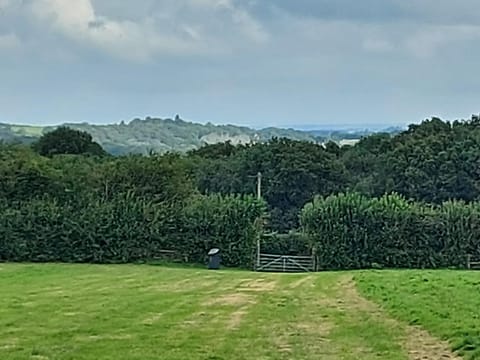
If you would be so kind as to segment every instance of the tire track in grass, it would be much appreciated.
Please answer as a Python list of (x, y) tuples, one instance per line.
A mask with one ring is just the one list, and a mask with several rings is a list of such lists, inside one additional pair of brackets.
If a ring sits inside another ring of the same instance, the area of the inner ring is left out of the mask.
[[(348, 282), (342, 273), (320, 273), (315, 275), (315, 290), (316, 302), (312, 299), (306, 298), (304, 307), (313, 321), (328, 321), (331, 325), (321, 350), (309, 356), (308, 359), (374, 360), (386, 359), (393, 360), (408, 360), (407, 355), (397, 342), (398, 329), (391, 328), (380, 318), (371, 317), (368, 310), (358, 306), (354, 298), (346, 291), (345, 286)], [(309, 308), (309, 304), (316, 305)]]
[[(253, 280), (242, 282), (236, 290), (240, 294), (247, 294), (255, 298), (255, 303), (249, 305), (243, 314), (240, 324), (230, 331), (222, 345), (215, 354), (216, 359), (242, 360), (250, 357), (253, 353), (256, 359), (275, 360), (302, 359), (303, 360), (314, 359), (331, 360), (338, 359), (336, 349), (329, 344), (328, 333), (333, 325), (328, 319), (320, 318), (316, 308), (318, 304), (315, 292), (314, 280), (315, 276), (310, 274), (262, 274)], [(242, 311), (242, 307), (238, 307), (238, 311)], [(235, 349), (234, 353), (229, 349)], [(235, 310), (232, 315), (236, 314)]]
[(227, 307), (229, 311), (227, 313), (227, 318), (223, 319), (226, 330), (230, 330), (230, 331), (239, 329), (244, 317), (257, 302), (257, 298), (261, 293), (274, 291), (277, 282), (261, 278), (256, 279), (244, 279), (239, 282), (236, 287), (221, 296), (214, 299), (210, 299), (202, 305), (209, 307)]
[(382, 320), (391, 328), (404, 328), (404, 336), (399, 339), (403, 347), (407, 352), (410, 360), (461, 360), (462, 358), (453, 353), (450, 349), (449, 344), (434, 337), (426, 331), (418, 327), (407, 325), (399, 321), (389, 317), (381, 307), (373, 302), (361, 296), (358, 291), (352, 276), (344, 276), (339, 285), (350, 308), (369, 313), (372, 318)]
[[(311, 360), (315, 359), (330, 360), (375, 360), (379, 359), (400, 360), (407, 360), (408, 356), (397, 342), (397, 336), (400, 331), (394, 331), (385, 324), (382, 318), (370, 318), (369, 309), (360, 309), (348, 299), (350, 295), (345, 291), (343, 277), (333, 273), (320, 274), (270, 274), (267, 279), (274, 279), (277, 284), (274, 289), (269, 285), (263, 286), (261, 291), (259, 284), (268, 282), (263, 279), (243, 284), (237, 288), (238, 293), (246, 292), (255, 296), (255, 303), (250, 305), (246, 314), (242, 314), (243, 319), (235, 329), (226, 328), (227, 331), (219, 349), (212, 354), (217, 359), (245, 359), (252, 353), (250, 348), (254, 347), (257, 359), (280, 360), (294, 359)], [(242, 304), (237, 304), (238, 311), (242, 311)], [(236, 349), (233, 353), (229, 349)]]
[[(187, 295), (190, 299), (182, 305), (183, 310), (187, 311), (169, 330), (165, 337), (169, 344), (170, 349), (161, 355), (166, 359), (176, 359), (176, 352), (191, 352), (191, 359), (224, 359), (218, 355), (217, 349), (222, 346), (225, 336), (232, 335), (241, 327), (245, 316), (256, 302), (257, 295), (261, 292), (260, 288), (264, 285), (259, 278), (247, 279), (240, 273), (224, 278), (229, 274), (219, 273), (207, 277), (203, 271), (197, 278), (197, 289)], [(204, 281), (209, 282), (206, 287), (201, 286)], [(215, 280), (213, 284), (208, 281)]]
[[(330, 335), (336, 325), (324, 312), (318, 309), (323, 307), (324, 296), (326, 295), (323, 290), (319, 294), (315, 281), (317, 276), (310, 274), (297, 275), (298, 280), (292, 281), (286, 286), (285, 293), (289, 295), (295, 301), (298, 312), (294, 319), (296, 321), (290, 321), (284, 335), (285, 339), (290, 343), (290, 352), (308, 359), (336, 359), (339, 349), (331, 340)], [(298, 341), (303, 338), (307, 341)]]

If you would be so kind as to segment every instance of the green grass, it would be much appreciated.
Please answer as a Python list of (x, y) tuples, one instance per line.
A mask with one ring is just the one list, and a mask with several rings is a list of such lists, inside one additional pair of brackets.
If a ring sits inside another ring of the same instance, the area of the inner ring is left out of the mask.
[(456, 350), (466, 359), (480, 359), (480, 272), (441, 270), (443, 271), (388, 271), (366, 272), (356, 275), (357, 283), (362, 293), (367, 297), (383, 305), (394, 316), (413, 325), (420, 325), (434, 335), (441, 339), (448, 340), (452, 348)]
[(382, 359), (406, 359), (406, 355), (396, 340), (398, 330), (391, 328), (380, 319), (369, 318), (367, 313), (341, 303), (343, 288), (336, 285), (343, 275), (330, 273), (310, 275), (261, 274), (243, 271), (226, 271), (214, 272), (201, 269), (189, 269), (142, 265), (30, 265), (0, 264), (0, 359), (7, 359), (218, 359)]
[[(409, 326), (390, 317), (379, 307), (360, 296), (351, 277), (358, 274), (363, 291), (374, 298), (377, 293), (371, 283), (388, 283), (388, 277), (409, 276), (417, 273), (398, 273), (393, 272), (371, 273), (266, 274), (244, 271), (209, 271), (202, 268), (188, 268), (139, 265), (5, 264), (0, 264), (0, 359), (179, 359), (205, 360), (276, 359), (321, 359), (370, 360), (374, 359), (407, 360), (410, 350), (422, 347), (410, 333)], [(393, 299), (398, 289), (392, 288), (385, 296)], [(433, 285), (435, 273), (425, 273)]]

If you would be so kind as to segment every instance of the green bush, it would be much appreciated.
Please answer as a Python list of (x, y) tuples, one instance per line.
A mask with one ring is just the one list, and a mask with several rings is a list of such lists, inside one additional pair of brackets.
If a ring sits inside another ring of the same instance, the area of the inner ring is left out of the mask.
[(50, 199), (37, 199), (14, 206), (0, 206), (0, 261), (56, 261), (67, 262), (120, 263), (151, 260), (159, 256), (161, 249), (173, 250), (185, 256), (188, 261), (203, 262), (208, 249), (212, 247), (219, 247), (223, 253), (224, 265), (250, 267), (258, 230), (254, 225), (256, 218), (263, 216), (264, 204), (248, 197), (199, 196), (186, 203), (153, 203), (129, 194), (121, 194), (108, 201), (84, 199), (75, 203), (62, 204)]
[(306, 205), (301, 214), (301, 221), (304, 230), (309, 237), (312, 246), (316, 248), (319, 267), (326, 269), (352, 269), (376, 267), (415, 268), (433, 268), (453, 266), (465, 267), (467, 254), (480, 255), (480, 244), (476, 239), (480, 239), (480, 205), (475, 203), (467, 204), (460, 202), (447, 202), (440, 206), (431, 206), (410, 202), (398, 195), (386, 195), (380, 198), (370, 198), (354, 193), (318, 198)]
[(262, 237), (261, 245), (261, 249), (262, 253), (283, 255), (285, 254), (297, 256), (298, 255), (311, 255), (311, 248), (308, 237), (301, 232), (292, 231), (286, 234), (279, 234), (275, 233), (266, 235)]
[(199, 196), (188, 204), (183, 213), (183, 223), (179, 245), (182, 253), (188, 256), (191, 261), (200, 262), (205, 261), (205, 254), (212, 248), (219, 248), (222, 252), (222, 262), (228, 266), (250, 267), (254, 258), (256, 247), (256, 241), (260, 235), (261, 228), (256, 225), (257, 220), (264, 216), (266, 205), (262, 202), (248, 196), (227, 196), (214, 195), (210, 196)]

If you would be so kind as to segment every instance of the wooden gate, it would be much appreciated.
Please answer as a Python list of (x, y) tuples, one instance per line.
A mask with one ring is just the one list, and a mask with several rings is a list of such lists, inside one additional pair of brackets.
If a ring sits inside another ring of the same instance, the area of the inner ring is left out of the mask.
[(480, 270), (480, 258), (472, 256), (473, 255), (467, 255), (467, 269), (472, 270)]
[(315, 271), (315, 264), (313, 256), (295, 256), (285, 255), (265, 254), (261, 253), (258, 255), (255, 271), (274, 272), (306, 272)]

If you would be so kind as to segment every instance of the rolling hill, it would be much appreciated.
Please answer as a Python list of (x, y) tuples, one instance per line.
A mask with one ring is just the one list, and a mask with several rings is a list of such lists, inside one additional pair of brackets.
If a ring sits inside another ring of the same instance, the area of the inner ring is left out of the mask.
[[(247, 127), (231, 125), (215, 125), (210, 123), (202, 124), (190, 122), (180, 119), (177, 115), (176, 119), (164, 119), (147, 117), (146, 119), (135, 119), (127, 123), (122, 122), (118, 124), (98, 125), (83, 123), (67, 123), (63, 125), (79, 130), (86, 131), (110, 153), (116, 155), (135, 153), (145, 154), (151, 151), (158, 152), (175, 151), (184, 152), (203, 146), (201, 145), (229, 141), (235, 144), (269, 141), (272, 137), (285, 137), (290, 139), (317, 142), (323, 142), (331, 139), (340, 143), (343, 139), (354, 140), (368, 133), (363, 131), (357, 133), (337, 131), (304, 131), (271, 127), (258, 130)], [(56, 128), (52, 126), (35, 126), (4, 124), (0, 123), (0, 141), (29, 143), (33, 142), (43, 134)]]

